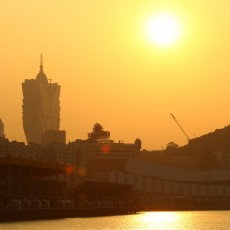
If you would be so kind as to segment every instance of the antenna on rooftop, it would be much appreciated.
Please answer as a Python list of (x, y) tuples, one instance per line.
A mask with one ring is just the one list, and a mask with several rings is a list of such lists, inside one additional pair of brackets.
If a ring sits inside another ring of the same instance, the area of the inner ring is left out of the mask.
[(40, 58), (40, 65), (43, 65), (43, 55), (41, 53)]

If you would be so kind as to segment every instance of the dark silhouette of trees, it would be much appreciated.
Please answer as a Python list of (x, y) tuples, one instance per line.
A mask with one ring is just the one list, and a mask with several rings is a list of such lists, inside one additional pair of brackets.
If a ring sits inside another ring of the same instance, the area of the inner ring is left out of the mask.
[(109, 140), (110, 136), (110, 132), (108, 131), (104, 131), (103, 127), (99, 123), (95, 123), (97, 124), (94, 124), (93, 129), (91, 133), (88, 133), (88, 138), (91, 140), (95, 140), (101, 142), (108, 140)]

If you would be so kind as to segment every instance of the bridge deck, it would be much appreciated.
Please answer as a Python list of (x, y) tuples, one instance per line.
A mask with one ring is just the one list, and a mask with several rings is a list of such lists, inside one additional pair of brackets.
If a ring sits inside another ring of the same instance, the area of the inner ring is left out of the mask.
[(65, 173), (66, 167), (66, 165), (65, 164), (61, 164), (56, 162), (46, 161), (30, 158), (23, 157), (18, 155), (6, 155), (4, 156), (0, 156), (0, 170), (10, 165), (12, 167), (22, 167), (26, 169), (27, 168), (31, 168), (36, 171), (51, 172), (49, 173), (53, 172), (54, 174), (61, 173)]

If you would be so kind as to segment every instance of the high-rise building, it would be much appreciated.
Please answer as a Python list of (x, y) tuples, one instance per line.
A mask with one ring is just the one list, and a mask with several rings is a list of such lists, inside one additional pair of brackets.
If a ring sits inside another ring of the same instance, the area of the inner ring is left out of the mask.
[(46, 131), (46, 132), (42, 134), (41, 139), (41, 144), (44, 145), (50, 144), (53, 143), (57, 143), (66, 144), (66, 131), (62, 130), (57, 131), (53, 130), (50, 130)]
[(4, 124), (0, 118), (0, 138), (5, 138), (4, 129)]
[(26, 138), (28, 143), (41, 143), (42, 135), (46, 132), (50, 130), (59, 131), (60, 123), (60, 103), (59, 99), (61, 86), (56, 83), (51, 83), (51, 80), (48, 81), (48, 79), (43, 69), (43, 58), (41, 54), (40, 65), (40, 70), (35, 79), (27, 79), (22, 83), (23, 99), (23, 103), (22, 107), (23, 113), (23, 126)]

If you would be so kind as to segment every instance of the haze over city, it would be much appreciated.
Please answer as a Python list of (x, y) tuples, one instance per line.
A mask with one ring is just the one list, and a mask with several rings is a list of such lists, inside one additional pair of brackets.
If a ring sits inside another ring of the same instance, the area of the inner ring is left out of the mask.
[[(89, 1), (17, 1), (16, 0), (0, 2), (1, 55), (0, 57), (2, 82), (0, 86), (1, 95), (0, 106), (0, 118), (4, 121), (6, 137), (12, 140), (25, 141), (22, 123), (22, 82), (26, 79), (35, 78), (39, 71), (40, 59), (40, 54), (43, 53), (44, 61), (44, 71), (49, 79), (61, 85), (60, 103), (61, 107), (61, 128), (67, 131), (67, 140), (84, 139), (92, 129), (93, 124), (99, 122), (107, 130), (111, 131), (111, 139), (122, 140), (127, 143), (132, 142), (138, 137), (142, 140), (143, 148), (150, 149), (158, 149), (166, 146), (168, 142), (173, 141), (180, 145), (187, 144), (187, 139), (169, 115), (172, 112), (191, 138), (204, 134), (229, 125), (230, 110), (227, 102), (229, 98), (229, 81), (230, 69), (229, 64), (230, 38), (229, 21), (230, 23), (229, 4), (225, 1), (196, 1), (186, 2), (181, 0), (171, 1)], [(162, 43), (162, 39), (156, 40), (146, 28), (155, 16), (159, 14), (171, 19), (167, 25), (174, 27), (172, 39)]]

